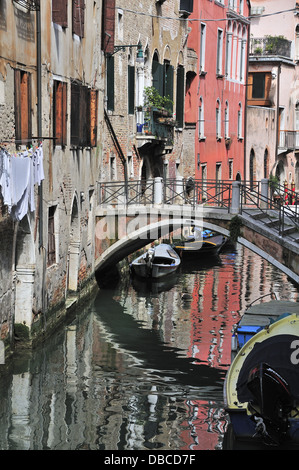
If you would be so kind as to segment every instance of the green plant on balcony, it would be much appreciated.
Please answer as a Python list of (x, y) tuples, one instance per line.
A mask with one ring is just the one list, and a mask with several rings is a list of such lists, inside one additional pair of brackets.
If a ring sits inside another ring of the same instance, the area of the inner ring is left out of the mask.
[(280, 49), (286, 40), (286, 38), (282, 35), (274, 36), (268, 35), (264, 38), (266, 38), (266, 42), (265, 51), (267, 53), (277, 53)]
[(161, 96), (158, 91), (155, 87), (146, 87), (144, 90), (144, 105), (146, 109), (151, 108), (156, 108), (156, 109), (161, 111), (166, 110), (170, 115), (173, 104), (173, 102), (169, 97)]

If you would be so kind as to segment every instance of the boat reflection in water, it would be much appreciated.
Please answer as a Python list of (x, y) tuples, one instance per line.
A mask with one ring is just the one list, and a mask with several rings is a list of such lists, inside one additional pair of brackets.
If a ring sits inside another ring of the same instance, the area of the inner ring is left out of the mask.
[(297, 290), (284, 275), (256, 255), (238, 246), (237, 249), (226, 248), (217, 259), (182, 262), (178, 271), (164, 284), (150, 284), (149, 289), (131, 280), (129, 273), (114, 290), (101, 290), (85, 309), (75, 313), (61, 329), (39, 349), (25, 356), (23, 352), (11, 371), (1, 371), (0, 392), (0, 449), (42, 449), (65, 450), (83, 449), (100, 450), (207, 450), (222, 449), (225, 445), (229, 419), (224, 407), (223, 394), (224, 380), (231, 361), (231, 336), (233, 325), (237, 323), (248, 304), (259, 296), (274, 290), (283, 299), (298, 301)]

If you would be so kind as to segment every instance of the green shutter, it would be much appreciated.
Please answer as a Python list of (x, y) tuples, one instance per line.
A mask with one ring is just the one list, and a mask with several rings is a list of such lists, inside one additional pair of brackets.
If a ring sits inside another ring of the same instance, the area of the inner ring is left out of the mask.
[(114, 56), (107, 55), (107, 109), (111, 111), (114, 111)]
[(128, 113), (130, 114), (134, 114), (135, 100), (135, 67), (133, 66), (128, 65)]
[[(166, 63), (164, 65), (164, 91), (163, 95), (173, 101), (173, 82), (174, 68), (170, 64)], [(173, 112), (173, 106), (172, 106), (168, 109)]]
[(154, 60), (153, 59), (152, 67), (153, 87), (158, 91), (161, 96), (163, 96), (163, 80), (164, 70), (163, 65), (158, 62)]
[(178, 127), (182, 128), (184, 124), (184, 74), (185, 76), (184, 67), (182, 66), (178, 66), (177, 73), (177, 83), (176, 104), (176, 118), (178, 123)]

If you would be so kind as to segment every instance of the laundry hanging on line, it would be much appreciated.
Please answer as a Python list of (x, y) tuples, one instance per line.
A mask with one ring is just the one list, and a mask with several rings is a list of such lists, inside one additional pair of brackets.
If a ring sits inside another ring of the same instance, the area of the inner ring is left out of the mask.
[(8, 211), (12, 218), (17, 221), (21, 220), (27, 213), (29, 209), (32, 213), (35, 209), (34, 190), (35, 183), (39, 185), (44, 178), (43, 159), (43, 150), (42, 144), (36, 148), (33, 148), (17, 154), (11, 155), (4, 149), (0, 149), (0, 191), (2, 195), (4, 204), (8, 206)]

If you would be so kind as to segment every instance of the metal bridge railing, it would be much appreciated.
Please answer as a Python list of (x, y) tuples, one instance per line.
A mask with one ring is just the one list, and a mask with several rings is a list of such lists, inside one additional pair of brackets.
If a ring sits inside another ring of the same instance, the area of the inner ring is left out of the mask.
[(200, 204), (211, 206), (223, 207), (229, 210), (231, 201), (231, 181), (220, 181), (220, 182), (209, 180), (179, 179), (169, 179), (163, 180), (159, 178), (161, 185), (161, 194), (157, 196), (158, 187), (156, 179), (145, 180), (129, 180), (126, 184), (122, 181), (108, 182), (99, 182), (99, 204), (112, 205), (112, 206), (120, 204), (130, 205), (137, 204), (154, 204), (158, 198), (160, 203), (165, 204), (189, 204), (193, 206)]

